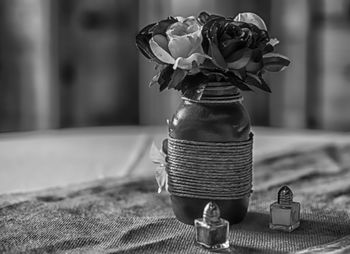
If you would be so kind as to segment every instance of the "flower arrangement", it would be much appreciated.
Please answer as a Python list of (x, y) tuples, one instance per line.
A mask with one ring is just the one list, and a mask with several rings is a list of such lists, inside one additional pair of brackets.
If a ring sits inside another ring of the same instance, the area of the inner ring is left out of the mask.
[(241, 13), (234, 17), (225, 17), (202, 12), (196, 17), (171, 17), (146, 26), (136, 35), (136, 44), (141, 53), (147, 58), (156, 63), (157, 75), (153, 77), (149, 85), (159, 84), (160, 91), (173, 88), (181, 91), (186, 96), (198, 96), (194, 91), (210, 82), (229, 82), (242, 90), (251, 90), (253, 86), (268, 92), (272, 92), (262, 76), (266, 71), (275, 72), (283, 70), (290, 62), (288, 58), (280, 54), (274, 52), (275, 47), (280, 41), (270, 38), (264, 21), (257, 15), (253, 13)]

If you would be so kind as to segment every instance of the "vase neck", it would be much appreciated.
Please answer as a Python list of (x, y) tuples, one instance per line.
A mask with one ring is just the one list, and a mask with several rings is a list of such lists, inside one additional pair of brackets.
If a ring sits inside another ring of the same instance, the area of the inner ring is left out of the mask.
[(198, 103), (202, 103), (223, 104), (240, 102), (242, 101), (242, 97), (239, 90), (236, 86), (231, 83), (227, 82), (213, 82), (204, 84), (203, 83), (202, 90), (200, 91), (201, 95), (198, 99), (190, 99), (185, 96), (183, 96), (184, 101), (185, 100), (190, 101)]

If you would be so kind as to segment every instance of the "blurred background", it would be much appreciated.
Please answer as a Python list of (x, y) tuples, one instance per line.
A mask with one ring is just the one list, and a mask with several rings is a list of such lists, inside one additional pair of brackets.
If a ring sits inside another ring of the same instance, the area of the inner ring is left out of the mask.
[(274, 93), (268, 94), (258, 91), (244, 94), (244, 103), (250, 112), (253, 125), (300, 129), (305, 128), (350, 131), (350, 0), (155, 0), (0, 0), (0, 132), (37, 130), (89, 126), (124, 125), (163, 125), (176, 109), (179, 102), (179, 94), (172, 90), (159, 93), (157, 87), (148, 88), (148, 83), (155, 73), (154, 66), (139, 54), (135, 45), (135, 35), (145, 25), (171, 15), (189, 16), (198, 14), (202, 10), (223, 15), (234, 16), (240, 12), (248, 11), (257, 13), (266, 21), (271, 37), (277, 37), (280, 41), (277, 51), (289, 57), (293, 63), (286, 71), (269, 75), (266, 79)]

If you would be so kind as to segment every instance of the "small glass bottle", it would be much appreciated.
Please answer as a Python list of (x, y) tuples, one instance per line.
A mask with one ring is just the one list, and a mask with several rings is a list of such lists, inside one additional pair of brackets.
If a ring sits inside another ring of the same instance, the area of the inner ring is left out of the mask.
[(300, 226), (300, 203), (296, 202), (293, 202), (293, 194), (291, 190), (288, 186), (283, 186), (278, 193), (278, 201), (270, 205), (270, 216), (271, 214), (270, 227), (272, 229), (279, 230), (289, 232), (291, 232)]
[(203, 213), (203, 218), (197, 219), (196, 218), (194, 222), (196, 234), (196, 241), (201, 245), (209, 249), (216, 250), (224, 249), (229, 248), (229, 222), (225, 220), (220, 218), (220, 210), (217, 204), (213, 202), (209, 202), (205, 207)]

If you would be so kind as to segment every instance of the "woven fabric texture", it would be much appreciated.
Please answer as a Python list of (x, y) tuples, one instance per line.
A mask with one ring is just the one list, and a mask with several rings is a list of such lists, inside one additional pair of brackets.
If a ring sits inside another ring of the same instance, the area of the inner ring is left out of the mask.
[[(0, 253), (210, 253), (194, 243), (194, 227), (177, 222), (172, 212), (168, 194), (156, 194), (156, 180), (149, 178), (144, 179), (108, 179), (88, 184), (26, 194), (4, 195), (0, 196)], [(231, 248), (223, 253), (278, 253), (291, 252), (331, 242), (350, 234), (350, 148), (329, 146), (307, 152), (303, 151), (277, 155), (256, 162), (254, 168), (254, 188), (248, 213), (244, 221), (230, 227), (230, 240)], [(302, 219), (300, 228), (290, 234), (269, 230), (269, 205), (276, 200), (278, 188), (286, 182), (294, 192), (294, 200), (302, 203)]]

